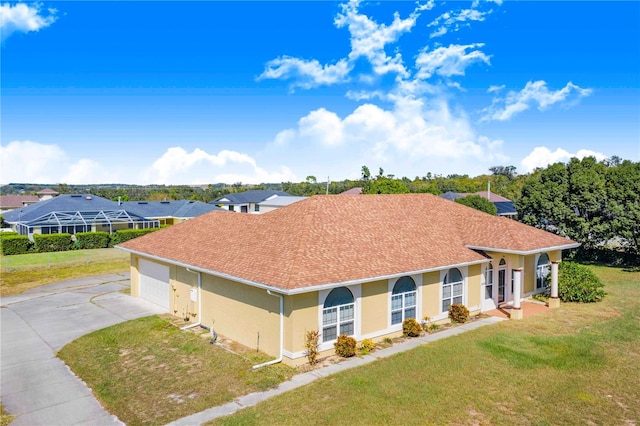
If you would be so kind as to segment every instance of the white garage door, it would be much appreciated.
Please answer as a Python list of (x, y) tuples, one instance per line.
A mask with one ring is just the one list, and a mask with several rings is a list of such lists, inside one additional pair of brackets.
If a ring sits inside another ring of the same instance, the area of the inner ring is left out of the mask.
[(150, 301), (167, 309), (169, 309), (170, 294), (169, 289), (169, 267), (164, 265), (142, 259), (139, 259), (139, 273), (140, 297)]

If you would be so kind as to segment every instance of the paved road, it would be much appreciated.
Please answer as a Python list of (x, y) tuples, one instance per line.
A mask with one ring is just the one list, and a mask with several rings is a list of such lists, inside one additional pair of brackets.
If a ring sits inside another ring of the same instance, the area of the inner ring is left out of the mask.
[(9, 413), (17, 415), (12, 425), (102, 425), (123, 424), (117, 418), (106, 411), (93, 396), (90, 389), (65, 366), (55, 355), (64, 345), (87, 333), (125, 321), (153, 314), (166, 312), (163, 308), (141, 299), (131, 297), (120, 292), (130, 286), (128, 274), (113, 274), (66, 281), (34, 289), (20, 295), (2, 298), (0, 313), (0, 392), (2, 404)]

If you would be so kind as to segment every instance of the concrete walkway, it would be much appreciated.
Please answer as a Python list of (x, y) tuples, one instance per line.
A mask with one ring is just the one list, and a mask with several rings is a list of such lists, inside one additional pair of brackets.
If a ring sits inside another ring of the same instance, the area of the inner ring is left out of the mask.
[(276, 388), (265, 391), (248, 394), (221, 406), (211, 408), (177, 420), (169, 424), (169, 426), (186, 426), (199, 425), (220, 417), (232, 414), (244, 408), (253, 406), (272, 397), (308, 384), (317, 379), (331, 375), (352, 368), (367, 364), (380, 359), (438, 340), (446, 338), (487, 325), (496, 323), (504, 320), (504, 318), (490, 317), (481, 320), (451, 328), (435, 333), (411, 339), (399, 344), (383, 349), (362, 357), (356, 357), (328, 366), (294, 376), (291, 380), (282, 383)]
[(160, 307), (139, 298), (133, 298), (120, 292), (130, 287), (128, 274), (113, 274), (66, 281), (34, 289), (17, 296), (5, 297), (0, 301), (0, 392), (2, 404), (9, 413), (17, 416), (11, 425), (108, 425), (123, 424), (116, 417), (108, 413), (93, 396), (91, 391), (55, 354), (66, 344), (87, 333), (125, 321), (167, 311)]

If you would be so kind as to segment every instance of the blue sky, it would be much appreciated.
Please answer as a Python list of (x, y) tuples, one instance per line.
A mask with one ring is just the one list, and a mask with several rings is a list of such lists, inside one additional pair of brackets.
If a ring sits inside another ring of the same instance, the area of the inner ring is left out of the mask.
[(437, 2), (238, 1), (145, 2), (44, 1), (1, 4), (1, 183), (18, 182), (80, 184), (85, 183), (190, 184), (301, 181), (311, 174), (321, 180), (359, 179), (362, 166), (409, 178), (431, 174), (484, 174), (493, 165), (515, 165), (520, 173), (574, 156), (619, 157), (640, 162), (640, 2), (471, 1)]

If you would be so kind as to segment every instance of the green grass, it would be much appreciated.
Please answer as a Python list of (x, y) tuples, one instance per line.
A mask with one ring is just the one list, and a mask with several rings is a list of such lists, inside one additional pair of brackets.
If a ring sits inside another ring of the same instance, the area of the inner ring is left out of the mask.
[(85, 381), (108, 411), (130, 426), (137, 425), (163, 424), (181, 417), (228, 402), (239, 396), (270, 388), (291, 377), (296, 370), (281, 364), (252, 371), (251, 366), (270, 359), (253, 351), (238, 355), (229, 352), (219, 346), (208, 344), (208, 334), (199, 335), (191, 332), (182, 332), (166, 318), (152, 316), (124, 323), (89, 334), (65, 346), (58, 355), (80, 377)]
[(321, 379), (309, 385), (271, 399), (233, 415), (210, 422), (215, 425), (288, 424), (523, 424), (568, 424), (628, 425), (640, 423), (640, 283), (640, 272), (626, 272), (622, 269), (590, 266), (605, 283), (608, 295), (603, 302), (595, 304), (563, 304), (560, 309), (520, 321), (504, 322), (429, 344), (375, 363)]
[(62, 252), (25, 254), (0, 257), (1, 268), (0, 273), (0, 296), (14, 295), (35, 287), (67, 279), (100, 274), (126, 272), (129, 268), (129, 254), (119, 249), (109, 248), (107, 249), (77, 250)]
[(6, 412), (3, 405), (1, 403), (0, 406), (0, 426), (8, 426), (14, 419), (16, 417)]

